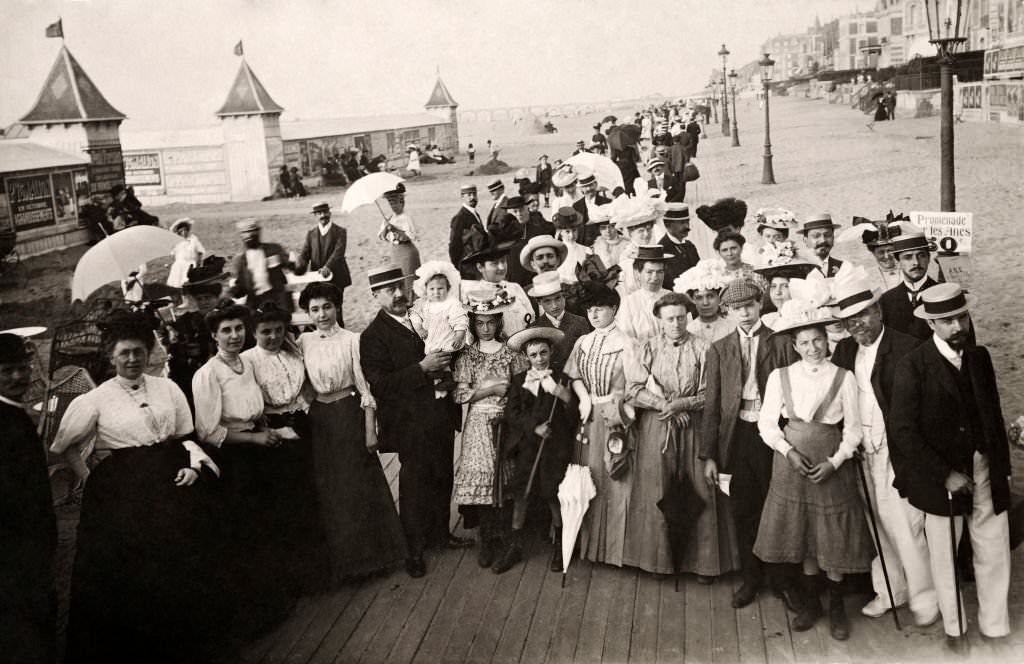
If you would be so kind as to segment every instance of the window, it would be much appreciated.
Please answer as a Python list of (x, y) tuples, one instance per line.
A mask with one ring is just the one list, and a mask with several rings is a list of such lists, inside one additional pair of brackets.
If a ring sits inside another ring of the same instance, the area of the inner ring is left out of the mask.
[(849, 51), (854, 54), (857, 50), (857, 40), (855, 39), (850, 39), (849, 42)]
[(865, 33), (874, 33), (878, 32), (877, 21), (867, 21), (866, 26)]
[(909, 6), (908, 11), (908, 25), (913, 28), (918, 26), (919, 19), (919, 15), (918, 6), (915, 4)]
[(858, 24), (855, 22), (851, 22), (849, 25), (849, 34), (853, 35), (858, 33)]
[(876, 46), (879, 44), (879, 40), (877, 36), (872, 36), (868, 38), (867, 43), (868, 46)]
[(892, 18), (890, 21), (890, 34), (894, 36), (901, 35), (902, 33), (902, 16), (897, 18)]

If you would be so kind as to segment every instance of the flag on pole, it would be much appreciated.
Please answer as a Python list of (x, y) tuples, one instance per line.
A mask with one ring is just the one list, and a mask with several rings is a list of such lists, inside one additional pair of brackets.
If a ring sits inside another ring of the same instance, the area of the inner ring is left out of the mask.
[(233, 51), (235, 56), (242, 56), (244, 55), (242, 39), (235, 46)]
[(62, 19), (58, 19), (58, 21), (47, 26), (45, 30), (45, 36), (48, 38), (59, 38), (63, 39)]

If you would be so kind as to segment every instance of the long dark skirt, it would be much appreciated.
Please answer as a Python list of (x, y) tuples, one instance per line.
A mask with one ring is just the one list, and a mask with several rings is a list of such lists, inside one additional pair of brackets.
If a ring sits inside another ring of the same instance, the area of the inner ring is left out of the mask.
[(115, 451), (94, 468), (85, 487), (72, 576), (66, 662), (76, 663), (144, 661), (155, 662), (187, 661), (215, 635), (217, 615), (220, 609), (209, 553), (217, 549), (218, 529), (210, 517), (215, 478), (206, 472), (194, 486), (180, 488), (172, 483), (179, 469), (189, 466), (188, 453), (177, 442)]
[(336, 585), (348, 578), (386, 569), (406, 558), (406, 544), (394, 501), (377, 454), (368, 452), (365, 446), (365, 421), (358, 397), (352, 396), (327, 404), (315, 401), (309, 409), (313, 453), (314, 475), (328, 551), (331, 584)]

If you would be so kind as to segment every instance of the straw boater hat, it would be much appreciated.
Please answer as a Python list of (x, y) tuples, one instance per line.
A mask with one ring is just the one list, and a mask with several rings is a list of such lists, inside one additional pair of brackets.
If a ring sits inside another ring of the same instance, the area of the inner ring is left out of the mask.
[(504, 289), (500, 289), (494, 284), (481, 283), (478, 288), (466, 294), (466, 302), (464, 306), (468, 313), (480, 315), (498, 315), (510, 311), (515, 302), (515, 297), (511, 295)]
[(422, 264), (415, 272), (416, 279), (413, 283), (413, 289), (415, 294), (420, 297), (424, 297), (427, 283), (436, 276), (442, 276), (446, 278), (449, 288), (449, 298), (457, 298), (460, 282), (460, 276), (454, 265), (447, 261), (433, 260)]
[(313, 206), (311, 210), (311, 214), (318, 214), (324, 212), (330, 212), (330, 208), (329, 204), (325, 202), (321, 202)]
[(504, 184), (500, 179), (496, 179), (487, 185), (487, 190), (493, 194), (500, 190), (504, 189)]
[(650, 159), (646, 165), (646, 170), (649, 172), (656, 168), (665, 168), (665, 163), (663, 159), (659, 157), (655, 156)]
[(921, 229), (915, 228), (908, 229), (905, 225), (904, 228), (905, 231), (895, 238), (890, 242), (890, 252), (895, 257), (904, 252), (922, 250), (932, 252), (934, 248)]
[(913, 312), (915, 317), (927, 320), (933, 320), (947, 318), (960, 315), (975, 307), (978, 301), (977, 297), (964, 291), (959, 284), (948, 282), (929, 287), (921, 293), (921, 303)]
[(585, 172), (587, 173), (580, 172), (578, 182), (579, 186), (587, 186), (598, 183), (595, 176), (592, 172)]
[(401, 268), (393, 265), (386, 265), (386, 266), (370, 270), (367, 275), (369, 287), (371, 291), (398, 282), (413, 279), (415, 278), (415, 274), (406, 275)]
[(636, 261), (650, 261), (661, 262), (674, 256), (665, 253), (663, 245), (657, 244), (655, 245), (640, 245), (637, 249), (637, 254), (633, 260)]
[(532, 285), (527, 292), (528, 297), (539, 298), (561, 293), (561, 279), (558, 271), (551, 271), (535, 275), (532, 280)]
[(194, 221), (188, 217), (184, 217), (177, 220), (172, 223), (169, 230), (173, 233), (177, 233), (180, 228), (184, 226), (188, 227), (190, 231), (194, 225)]
[(242, 219), (236, 222), (235, 226), (237, 231), (241, 233), (249, 232), (257, 230), (260, 230), (260, 225), (257, 219), (251, 217)]
[(730, 282), (724, 263), (720, 258), (713, 259), (701, 259), (695, 266), (688, 269), (675, 279), (672, 290), (677, 293), (686, 294), (699, 290), (722, 291)]
[(562, 188), (572, 185), (577, 182), (577, 175), (571, 165), (566, 165), (557, 170), (552, 177), (552, 184), (557, 187)]
[(519, 257), (520, 263), (524, 269), (533, 272), (530, 262), (533, 254), (538, 248), (549, 247), (554, 249), (558, 255), (560, 263), (565, 260), (567, 253), (567, 249), (564, 243), (549, 235), (540, 235), (529, 239), (527, 243), (520, 252)]
[(460, 188), (460, 195), (463, 195), (471, 193), (477, 193), (477, 186), (474, 184), (463, 184)]
[(806, 236), (809, 231), (820, 229), (839, 229), (842, 225), (834, 223), (830, 214), (826, 212), (824, 213), (817, 213), (810, 215), (804, 219), (801, 227), (798, 232)]
[(552, 346), (563, 339), (565, 335), (564, 332), (557, 328), (545, 326), (525, 328), (509, 337), (506, 343), (508, 347), (514, 351), (521, 352), (529, 342), (538, 339), (544, 339)]
[(833, 296), (836, 317), (840, 319), (848, 318), (860, 312), (878, 302), (883, 292), (881, 288), (874, 288), (865, 273), (860, 274), (843, 279), (837, 278), (834, 285)]
[(680, 202), (670, 202), (666, 204), (666, 208), (663, 217), (663, 222), (678, 221), (690, 221), (690, 214), (688, 204)]

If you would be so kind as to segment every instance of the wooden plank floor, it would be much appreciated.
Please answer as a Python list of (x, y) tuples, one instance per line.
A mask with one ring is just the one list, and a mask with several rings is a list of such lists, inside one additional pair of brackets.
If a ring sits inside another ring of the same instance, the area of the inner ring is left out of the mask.
[[(858, 613), (866, 596), (847, 596), (847, 610), (852, 622), (851, 639), (843, 644), (830, 639), (827, 618), (807, 633), (791, 631), (790, 618), (780, 600), (766, 592), (743, 610), (731, 609), (731, 595), (738, 582), (732, 575), (703, 587), (691, 576), (684, 576), (676, 592), (673, 579), (626, 568), (620, 569), (576, 560), (571, 565), (565, 589), (561, 588), (561, 575), (548, 570), (552, 546), (536, 533), (527, 542), (525, 563), (500, 576), (477, 567), (475, 550), (433, 552), (427, 557), (428, 575), (412, 580), (401, 570), (357, 583), (332, 593), (302, 598), (288, 620), (244, 649), (241, 660), (247, 664), (420, 663), (495, 662), (499, 663), (638, 662), (780, 663), (797, 662), (1024, 662), (1024, 546), (1014, 552), (1010, 607), (1013, 636), (994, 646), (977, 635), (976, 622), (977, 607), (973, 584), (967, 586), (971, 654), (966, 660), (946, 653), (941, 625), (914, 628), (910, 613), (902, 609), (903, 632), (897, 632), (890, 617), (870, 621)], [(398, 460), (387, 454), (381, 459), (393, 491), (397, 491)]]

